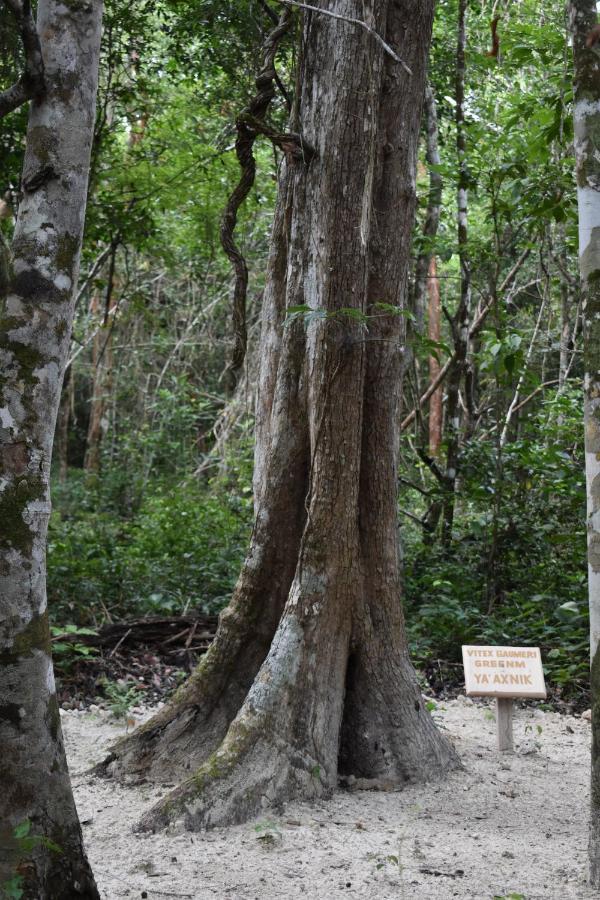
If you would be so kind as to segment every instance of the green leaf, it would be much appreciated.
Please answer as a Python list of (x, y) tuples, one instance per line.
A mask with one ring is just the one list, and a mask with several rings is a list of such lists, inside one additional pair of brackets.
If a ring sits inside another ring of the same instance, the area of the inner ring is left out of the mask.
[(20, 840), (27, 837), (29, 835), (31, 827), (31, 823), (29, 820), (25, 820), (15, 827), (13, 833), (15, 839)]

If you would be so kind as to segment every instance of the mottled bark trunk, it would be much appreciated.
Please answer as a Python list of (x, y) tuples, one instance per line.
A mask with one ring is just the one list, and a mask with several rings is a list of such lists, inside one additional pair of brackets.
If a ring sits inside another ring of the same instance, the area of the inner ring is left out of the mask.
[(584, 343), (584, 397), (586, 472), (588, 511), (587, 519), (590, 628), (592, 717), (591, 818), (589, 850), (591, 884), (600, 889), (600, 73), (596, 48), (586, 47), (586, 38), (596, 21), (596, 0), (571, 0), (570, 11), (574, 52), (574, 124), (579, 223), (579, 256), (581, 277)]
[[(46, 72), (47, 94), (31, 106), (22, 181), (23, 193), (12, 246), (12, 271), (0, 313), (0, 624), (0, 784), (3, 793), (1, 835), (0, 885), (16, 863), (20, 865), (25, 897), (48, 900), (98, 896), (86, 858), (66, 765), (52, 665), (46, 604), (45, 561), (47, 527), (50, 510), (49, 479), (53, 437), (71, 328), (83, 227), (96, 95), (102, 3), (98, 0), (82, 3), (62, 3), (55, 0), (42, 0), (38, 5), (38, 24)], [(48, 839), (61, 848), (60, 854), (41, 842), (21, 860), (18, 842), (10, 842), (14, 827), (25, 821), (31, 822), (31, 833)]]
[[(177, 754), (184, 739), (193, 755), (195, 772), (144, 819), (143, 827), (154, 828), (182, 815), (191, 829), (241, 820), (292, 797), (323, 796), (337, 785), (340, 753), (344, 772), (399, 781), (433, 776), (456, 763), (454, 751), (436, 731), (423, 705), (408, 658), (401, 613), (396, 514), (396, 453), (402, 316), (382, 313), (381, 303), (403, 306), (413, 213), (417, 132), (433, 3), (373, 1), (366, 5), (369, 23), (399, 50), (413, 72), (411, 79), (400, 66), (383, 58), (380, 46), (364, 31), (314, 13), (305, 18), (300, 126), (304, 137), (317, 152), (309, 167), (293, 163), (293, 198), (279, 206), (271, 264), (263, 334), (270, 342), (261, 380), (260, 435), (257, 514), (250, 555), (243, 568), (230, 611), (224, 615), (213, 649), (166, 715), (172, 723), (184, 704), (197, 723), (195, 731), (180, 719)], [(172, 744), (158, 716), (144, 730), (152, 739), (150, 774), (158, 757), (171, 764)], [(120, 775), (135, 770), (139, 738), (117, 746), (110, 764)], [(257, 646), (254, 628), (265, 640), (239, 678), (230, 661), (245, 641)], [(296, 317), (279, 333), (284, 298), (286, 307), (309, 306), (315, 315)], [(354, 2), (336, 2), (338, 13), (357, 14)], [(273, 591), (273, 553), (281, 565), (277, 590)], [(239, 627), (231, 646), (226, 645), (234, 622)]]

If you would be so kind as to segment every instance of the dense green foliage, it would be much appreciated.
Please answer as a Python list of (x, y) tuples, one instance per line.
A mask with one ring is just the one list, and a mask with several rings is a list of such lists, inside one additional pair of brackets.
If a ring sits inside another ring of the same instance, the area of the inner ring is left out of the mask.
[[(222, 377), (230, 348), (230, 268), (219, 244), (220, 216), (238, 176), (234, 120), (252, 93), (262, 43), (280, 6), (252, 0), (226, 5), (210, 0), (124, 4), (109, 0), (107, 11), (81, 295), (75, 324), (71, 368), (57, 439), (54, 503), (49, 550), (49, 595), (56, 625), (98, 626), (105, 618), (220, 608), (227, 602), (247, 546), (252, 517), (251, 440), (258, 327), (279, 156), (264, 138), (256, 142), (257, 180), (240, 214), (236, 235), (250, 268), (247, 375), (234, 402), (226, 394)], [(468, 370), (462, 373), (459, 463), (451, 540), (442, 541), (440, 511), (449, 500), (444, 483), (448, 429), (435, 460), (428, 459), (428, 406), (402, 435), (399, 498), (406, 581), (405, 604), (411, 643), (417, 659), (459, 661), (461, 642), (540, 644), (551, 680), (567, 696), (580, 696), (588, 680), (580, 343), (571, 113), (571, 62), (563, 4), (529, 1), (499, 9), (500, 56), (489, 56), (491, 4), (474, 0), (469, 4), (465, 120), (469, 190), (468, 243), (471, 283), (471, 322), (488, 303), (491, 311), (469, 350)], [(428, 357), (449, 358), (455, 337), (449, 324), (460, 295), (456, 218), (456, 0), (439, 0), (430, 73), (437, 104), (443, 197), (440, 226), (434, 238), (422, 238), (430, 179), (422, 147), (414, 253), (436, 254), (444, 311), (441, 341), (432, 343), (417, 325), (424, 312), (413, 307), (403, 399), (406, 413), (428, 384)], [(0, 136), (0, 194), (16, 208), (25, 116), (22, 110), (8, 119)], [(272, 123), (284, 124), (294, 85), (297, 28), (288, 35), (277, 58), (281, 89), (268, 115)], [(0, 83), (18, 63), (18, 50), (6, 39)], [(515, 264), (521, 267), (508, 287), (502, 284)], [(100, 426), (94, 436), (89, 427), (95, 408)]]
[[(403, 526), (407, 615), (414, 653), (421, 661), (438, 658), (458, 662), (462, 643), (506, 644), (519, 646), (540, 645), (550, 679), (568, 696), (581, 696), (589, 679), (586, 551), (583, 527), (585, 493), (580, 391), (573, 387), (566, 396), (550, 396), (529, 423), (533, 437), (512, 442), (505, 447), (500, 478), (493, 448), (488, 442), (473, 442), (464, 450), (460, 513), (451, 552), (427, 540), (413, 522)], [(416, 510), (424, 506), (422, 494), (409, 491), (400, 502)], [(561, 444), (552, 439), (560, 430)]]
[(134, 515), (122, 515), (102, 483), (88, 484), (75, 472), (67, 484), (57, 489), (58, 498), (50, 529), (48, 592), (54, 618), (57, 622), (74, 621), (78, 624), (101, 623), (106, 617), (139, 616), (156, 613), (174, 615), (197, 609), (209, 613), (220, 610), (228, 599), (245, 552), (251, 521), (251, 493), (247, 463), (240, 473), (205, 484), (193, 479), (178, 483), (154, 479)]

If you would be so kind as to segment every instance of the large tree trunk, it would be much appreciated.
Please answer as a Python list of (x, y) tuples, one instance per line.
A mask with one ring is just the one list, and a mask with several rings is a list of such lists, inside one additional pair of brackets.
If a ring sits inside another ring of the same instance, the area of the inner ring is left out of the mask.
[(588, 511), (588, 559), (590, 626), (592, 726), (591, 811), (589, 852), (591, 884), (600, 889), (600, 136), (600, 86), (597, 49), (586, 45), (587, 38), (597, 21), (595, 0), (571, 0), (570, 11), (574, 53), (574, 124), (579, 223), (579, 257), (582, 288), (584, 335), (584, 397), (586, 472)]
[[(122, 775), (156, 774), (186, 768), (185, 753), (191, 753), (193, 773), (142, 821), (151, 829), (182, 815), (190, 828), (240, 821), (291, 798), (322, 796), (336, 787), (339, 772), (398, 783), (435, 776), (458, 763), (454, 751), (436, 730), (424, 707), (408, 657), (401, 610), (396, 507), (397, 416), (400, 387), (402, 316), (413, 214), (416, 149), (433, 2), (377, 0), (361, 4), (339, 0), (331, 8), (342, 15), (363, 16), (395, 48), (412, 70), (411, 77), (362, 29), (313, 12), (305, 18), (299, 122), (305, 139), (317, 152), (309, 167), (289, 160), (276, 222), (264, 334), (272, 334), (261, 379), (257, 518), (250, 553), (212, 649), (181, 694), (141, 731), (115, 747), (108, 767)], [(278, 338), (283, 296), (287, 307), (310, 307), (311, 315), (294, 315)]]
[[(30, 114), (22, 183), (23, 191), (12, 247), (12, 271), (0, 313), (0, 599), (0, 785), (2, 789), (0, 884), (19, 866), (25, 897), (48, 900), (99, 896), (84, 852), (66, 764), (52, 665), (46, 601), (46, 536), (50, 510), (49, 479), (53, 437), (70, 335), (84, 219), (91, 143), (94, 124), (102, 6), (100, 0), (78, 3), (39, 0), (38, 26), (46, 70), (47, 92), (43, 99), (33, 102)], [(55, 843), (60, 853), (41, 840), (31, 851), (23, 852), (14, 836), (15, 827), (29, 821), (31, 834)]]

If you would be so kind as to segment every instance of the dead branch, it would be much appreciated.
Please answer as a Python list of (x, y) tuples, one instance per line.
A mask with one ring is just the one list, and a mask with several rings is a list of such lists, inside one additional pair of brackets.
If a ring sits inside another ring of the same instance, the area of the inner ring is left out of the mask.
[(412, 76), (412, 71), (407, 65), (381, 36), (381, 35), (365, 22), (359, 19), (342, 15), (323, 8), (318, 7), (294, 0), (277, 0), (282, 4), (322, 14), (337, 20), (356, 25), (366, 30), (384, 50), (395, 61), (400, 64), (407, 73)]

